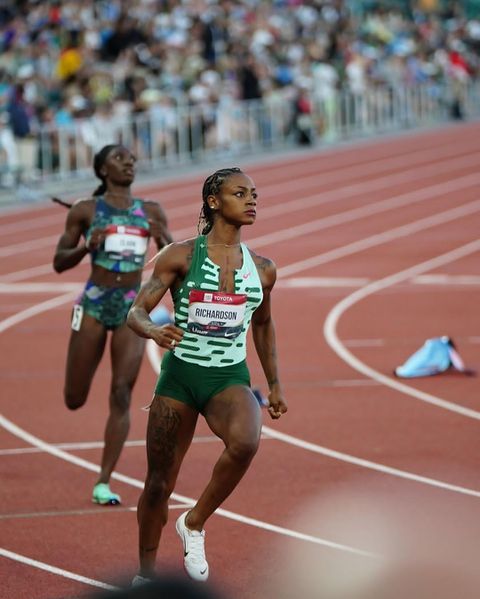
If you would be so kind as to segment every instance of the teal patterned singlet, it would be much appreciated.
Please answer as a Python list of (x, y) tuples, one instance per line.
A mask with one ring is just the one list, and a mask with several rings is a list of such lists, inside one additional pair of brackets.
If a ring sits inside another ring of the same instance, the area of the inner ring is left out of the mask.
[(207, 241), (205, 236), (198, 236), (195, 241), (192, 263), (182, 285), (173, 294), (175, 310), (175, 324), (184, 330), (184, 337), (174, 350), (175, 356), (187, 362), (209, 367), (221, 367), (238, 363), (246, 359), (246, 337), (253, 313), (263, 300), (263, 290), (256, 266), (247, 247), (241, 243), (243, 262), (241, 269), (235, 270), (235, 294), (219, 293), (219, 283), (220, 267), (209, 259), (207, 251)]
[(86, 242), (90, 239), (93, 229), (98, 228), (107, 229), (107, 235), (105, 241), (99, 249), (91, 253), (92, 264), (98, 265), (110, 271), (125, 273), (136, 271), (143, 268), (150, 234), (150, 228), (143, 200), (136, 198), (132, 200), (132, 205), (127, 209), (117, 208), (106, 202), (103, 196), (98, 196), (96, 200), (95, 215), (86, 235)]

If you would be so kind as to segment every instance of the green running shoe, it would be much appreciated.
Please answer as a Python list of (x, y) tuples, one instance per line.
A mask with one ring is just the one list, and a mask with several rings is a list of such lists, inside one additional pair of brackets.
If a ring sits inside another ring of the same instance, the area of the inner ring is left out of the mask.
[(92, 502), (103, 505), (118, 505), (121, 503), (121, 499), (119, 495), (114, 493), (111, 491), (108, 483), (97, 483), (93, 489)]

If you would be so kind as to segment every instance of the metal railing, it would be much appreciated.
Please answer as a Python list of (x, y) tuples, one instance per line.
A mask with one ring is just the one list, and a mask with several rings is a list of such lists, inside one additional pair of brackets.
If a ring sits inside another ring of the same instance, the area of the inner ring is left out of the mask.
[(36, 135), (25, 140), (10, 139), (18, 148), (10, 147), (10, 155), (3, 149), (0, 137), (0, 185), (6, 176), (20, 181), (39, 180), (44, 182), (91, 176), (91, 167), (94, 153), (107, 143), (123, 143), (137, 154), (139, 168), (145, 172), (205, 161), (215, 157), (221, 159), (274, 149), (291, 148), (300, 144), (309, 145), (327, 144), (360, 136), (368, 136), (423, 126), (435, 125), (456, 118), (477, 118), (480, 111), (479, 84), (475, 82), (460, 87), (442, 86), (434, 84), (395, 88), (384, 86), (373, 87), (360, 95), (343, 90), (327, 100), (316, 99), (310, 95), (310, 110), (299, 112), (292, 101), (288, 101), (279, 96), (257, 101), (242, 102), (226, 99), (214, 105), (186, 106), (153, 105), (147, 112), (130, 118), (99, 115), (61, 127), (49, 125), (40, 128)]

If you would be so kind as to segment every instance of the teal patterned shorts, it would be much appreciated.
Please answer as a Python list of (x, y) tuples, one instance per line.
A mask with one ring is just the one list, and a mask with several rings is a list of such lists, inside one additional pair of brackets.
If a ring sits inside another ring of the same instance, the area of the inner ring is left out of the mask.
[(82, 306), (85, 313), (91, 316), (101, 323), (108, 330), (113, 330), (125, 323), (128, 312), (139, 290), (140, 285), (133, 287), (108, 287), (96, 285), (92, 281), (88, 281), (82, 294), (75, 304)]

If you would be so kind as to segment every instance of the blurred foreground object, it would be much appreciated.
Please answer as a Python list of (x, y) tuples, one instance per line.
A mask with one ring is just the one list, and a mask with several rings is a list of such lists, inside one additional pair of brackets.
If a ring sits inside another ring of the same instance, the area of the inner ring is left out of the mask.
[(172, 574), (160, 577), (143, 584), (133, 587), (103, 592), (91, 596), (91, 599), (224, 599), (204, 583), (198, 583), (179, 575)]

